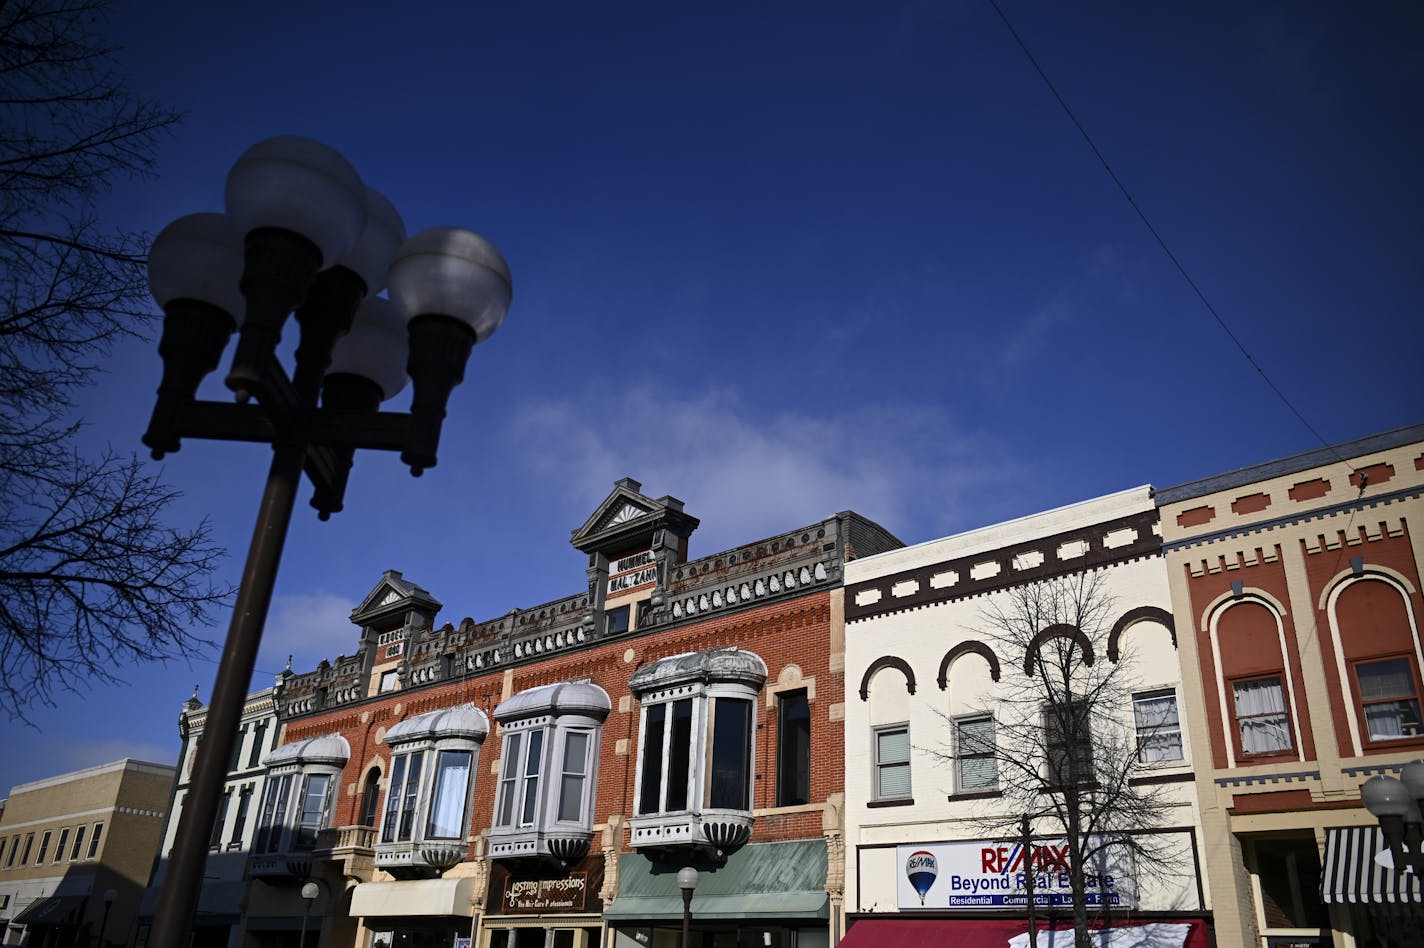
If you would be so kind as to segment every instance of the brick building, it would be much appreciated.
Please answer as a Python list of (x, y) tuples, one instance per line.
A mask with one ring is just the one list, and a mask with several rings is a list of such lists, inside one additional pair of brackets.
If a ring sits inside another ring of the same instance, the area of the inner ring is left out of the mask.
[(1219, 939), (1222, 945), (1417, 945), (1424, 912), (1417, 875), (1397, 875), (1377, 857), (1384, 847), (1376, 820), (1360, 806), (1360, 787), (1370, 776), (1398, 773), (1403, 764), (1424, 755), (1424, 726), (1421, 722), (1421, 564), (1424, 560), (1424, 424), (1388, 432), (1161, 490), (1157, 494), (1182, 659), (1189, 728), (1198, 747), (1197, 778)]
[[(241, 943), (255, 947), (293, 943), (307, 908), (324, 946), (451, 946), (468, 937), (476, 948), (672, 946), (680, 935), (684, 907), (675, 874), (690, 865), (701, 873), (691, 904), (697, 945), (830, 946), (841, 934), (844, 675), (841, 582), (846, 561), (901, 545), (879, 526), (851, 512), (711, 556), (688, 561), (689, 538), (699, 524), (674, 497), (653, 498), (625, 478), (570, 539), (587, 558), (586, 584), (574, 595), (485, 621), (436, 624), (443, 604), (397, 572), (388, 572), (351, 614), (360, 631), (356, 653), (279, 681), (275, 695), (283, 731), (280, 746), (264, 759), (269, 779), (251, 855)], [(299, 894), (309, 881), (318, 887), (309, 906)]]
[(0, 931), (5, 945), (52, 946), (77, 944), (103, 946), (129, 944), (140, 899), (157, 851), (174, 774), (174, 767), (126, 759), (15, 786), (0, 818)]

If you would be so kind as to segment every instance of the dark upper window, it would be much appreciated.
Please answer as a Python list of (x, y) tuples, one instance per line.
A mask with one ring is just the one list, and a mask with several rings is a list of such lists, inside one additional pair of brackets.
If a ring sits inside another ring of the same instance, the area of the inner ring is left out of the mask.
[(1092, 782), (1095, 778), (1091, 721), (1091, 703), (1083, 700), (1051, 702), (1044, 708), (1045, 752), (1048, 780), (1051, 786), (1074, 786)]
[(217, 850), (221, 848), (222, 835), (232, 795), (231, 788), (219, 799), (219, 805), (210, 834), (209, 850)]
[(232, 832), (227, 848), (231, 850), (242, 848), (243, 836), (248, 818), (253, 791), (252, 784), (243, 786), (239, 792), (239, 801)]
[(249, 753), (247, 766), (251, 768), (259, 765), (264, 752), (263, 743), (268, 725), (267, 720), (260, 720), (255, 724), (253, 738)]
[(811, 744), (811, 718), (807, 690), (801, 689), (779, 695), (778, 706), (777, 805), (782, 806), (806, 804), (810, 802)]
[(608, 635), (620, 634), (629, 631), (630, 625), (631, 605), (625, 605), (617, 608), (607, 610), (605, 614), (605, 630)]
[(380, 789), (380, 770), (373, 766), (367, 773), (363, 786), (361, 807), (359, 820), (361, 825), (369, 827), (375, 827), (378, 809)]
[(329, 824), (333, 798), (343, 768), (349, 757), (349, 745), (340, 735), (331, 734), (279, 746), (263, 759), (268, 774), (253, 850), (258, 853), (280, 853), (309, 851), (315, 848), (317, 834)]

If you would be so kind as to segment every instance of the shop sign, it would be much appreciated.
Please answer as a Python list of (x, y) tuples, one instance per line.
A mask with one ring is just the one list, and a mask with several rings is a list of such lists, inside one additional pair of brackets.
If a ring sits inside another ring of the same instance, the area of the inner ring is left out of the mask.
[(610, 562), (608, 571), (611, 576), (637, 569), (641, 569), (654, 563), (652, 550), (646, 550), (629, 555)]
[(576, 872), (557, 879), (507, 879), (502, 902), (502, 911), (507, 914), (518, 913), (535, 913), (560, 910), (565, 911), (587, 911), (588, 888), (587, 872)]
[(657, 566), (654, 564), (635, 571), (611, 578), (608, 582), (608, 593), (613, 594), (655, 581), (657, 576)]
[[(1047, 907), (1072, 905), (1067, 841), (1062, 838), (1037, 838), (1027, 855), (1020, 841), (980, 841), (897, 846), (898, 902), (901, 909), (931, 908), (944, 909), (1026, 908), (1028, 872), (1033, 872), (1034, 905)], [(1112, 843), (1092, 856), (1085, 872), (1085, 902), (1091, 907), (1131, 908), (1137, 906), (1130, 848)]]

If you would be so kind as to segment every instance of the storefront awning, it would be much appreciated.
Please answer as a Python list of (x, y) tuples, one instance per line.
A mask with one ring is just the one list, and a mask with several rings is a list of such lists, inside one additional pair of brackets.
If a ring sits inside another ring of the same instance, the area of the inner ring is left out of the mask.
[[(857, 920), (838, 944), (838, 948), (938, 948), (947, 944), (960, 948), (1025, 948), (1029, 944), (1026, 921), (987, 919), (878, 918)], [(1207, 948), (1206, 922), (1197, 918), (1178, 921), (1124, 923), (1096, 931), (1093, 940), (1094, 948)], [(1051, 925), (1039, 924), (1038, 948), (1074, 948), (1073, 928), (1055, 922)]]
[(1389, 902), (1424, 903), (1419, 875), (1411, 871), (1395, 872), (1382, 831), (1376, 826), (1327, 829), (1325, 860), (1321, 882), (1322, 901), (1329, 903), (1360, 902)]
[(473, 916), (472, 901), (474, 881), (472, 877), (360, 883), (352, 891), (350, 917)]
[[(747, 845), (728, 857), (726, 864), (716, 869), (702, 871), (690, 908), (695, 919), (823, 919), (828, 917), (828, 898), (825, 888), (827, 856), (824, 840), (802, 840)], [(677, 867), (656, 866), (638, 853), (620, 855), (618, 894), (604, 914), (609, 921), (681, 921), (683, 909), (681, 893), (676, 884)]]
[(64, 895), (38, 899), (34, 901), (11, 921), (11, 925), (32, 927), (61, 925), (77, 923), (86, 897), (79, 895)]

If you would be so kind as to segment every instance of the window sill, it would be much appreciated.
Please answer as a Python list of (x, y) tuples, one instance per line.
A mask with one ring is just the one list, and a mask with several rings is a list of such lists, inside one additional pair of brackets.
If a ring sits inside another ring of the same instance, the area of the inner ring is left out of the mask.
[(869, 808), (884, 808), (891, 807), (912, 806), (915, 802), (912, 797), (907, 797), (903, 798), (896, 798), (867, 801), (866, 806)]
[(950, 802), (991, 799), (1003, 797), (1002, 791), (998, 789), (993, 789), (989, 790), (983, 790), (967, 791), (948, 795), (946, 799)]

